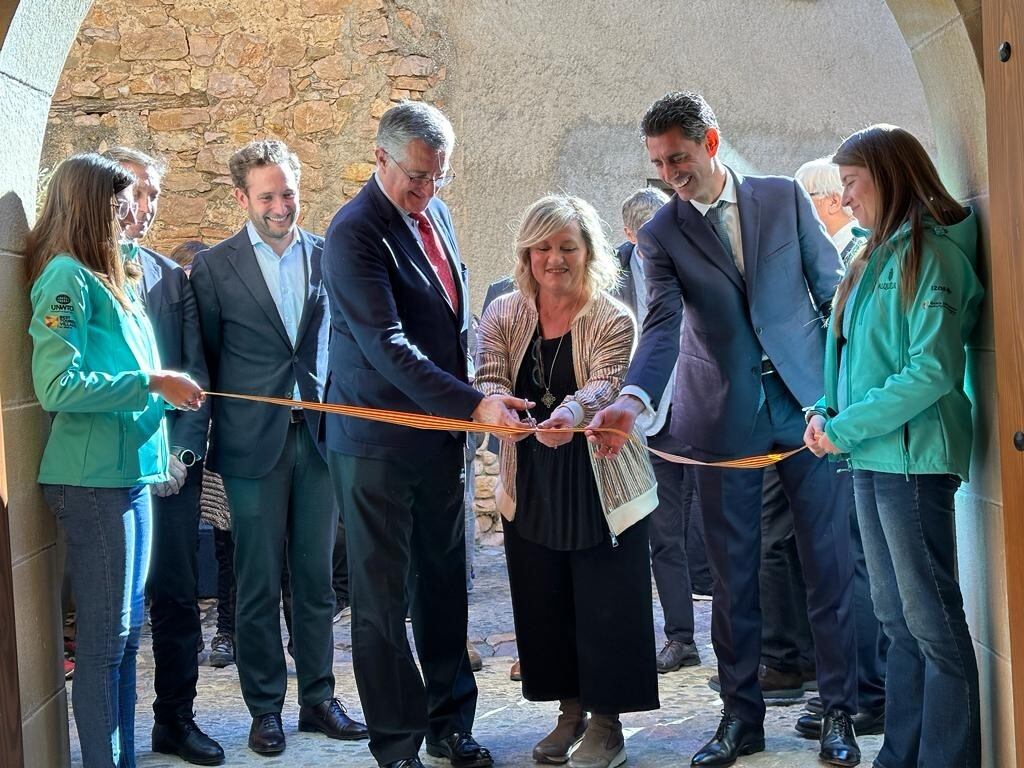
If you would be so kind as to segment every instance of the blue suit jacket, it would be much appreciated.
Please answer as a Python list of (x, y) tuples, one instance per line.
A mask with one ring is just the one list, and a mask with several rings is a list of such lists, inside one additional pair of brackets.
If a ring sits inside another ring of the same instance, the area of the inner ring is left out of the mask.
[[(649, 305), (643, 332), (625, 382), (640, 387), (658, 403), (677, 357), (679, 365), (673, 400), (671, 431), (696, 456), (717, 457), (742, 455), (756, 420), (760, 400), (762, 350), (768, 355), (789, 391), (802, 405), (814, 404), (823, 392), (824, 319), (839, 278), (839, 258), (801, 185), (786, 177), (743, 177), (735, 173), (745, 267), (744, 279), (703, 215), (690, 203), (674, 197), (640, 231), (638, 239), (645, 258)], [(686, 321), (680, 330), (685, 307)]]
[[(213, 391), (293, 398), (296, 381), (303, 401), (320, 401), (316, 383), (318, 351), (326, 340), (320, 338), (327, 306), (321, 275), (322, 239), (305, 231), (300, 231), (312, 258), (307, 295), (293, 346), (264, 278), (245, 227), (240, 232), (196, 256), (190, 280), (197, 299), (202, 338)], [(218, 473), (248, 478), (261, 478), (275, 466), (284, 448), (290, 423), (288, 407), (214, 397), (208, 467)], [(306, 422), (315, 440), (319, 429), (320, 412), (305, 411)]]
[[(142, 280), (147, 314), (153, 327), (161, 364), (165, 369), (186, 372), (204, 389), (209, 388), (209, 379), (204, 358), (196, 301), (186, 273), (178, 264), (150, 249), (140, 248), (139, 259), (143, 272)], [(199, 457), (203, 457), (206, 452), (210, 405), (208, 400), (199, 410), (194, 412), (172, 410), (167, 412), (170, 446), (190, 449)]]
[[(356, 196), (339, 210), (327, 231), (323, 264), (325, 284), (330, 303), (332, 329), (326, 402), (468, 419), (482, 398), (468, 383), (467, 329), (469, 308), (464, 274), (447, 206), (434, 197), (427, 209), (455, 270), (459, 299), (458, 313), (451, 310), (434, 271), (406, 223), (372, 178)], [(325, 420), (327, 448), (340, 453), (371, 458), (423, 460), (433, 449), (452, 439), (451, 433), (426, 431), (330, 414)]]

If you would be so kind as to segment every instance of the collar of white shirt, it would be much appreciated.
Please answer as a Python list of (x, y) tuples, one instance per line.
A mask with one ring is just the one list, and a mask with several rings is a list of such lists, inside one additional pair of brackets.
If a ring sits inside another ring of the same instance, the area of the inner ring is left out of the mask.
[[(246, 222), (246, 228), (250, 242), (254, 248), (259, 245), (264, 245), (277, 255), (275, 250), (265, 241), (256, 229), (251, 220)], [(298, 227), (296, 227), (293, 236), (293, 238), (283, 253), (287, 253), (296, 243), (301, 243), (301, 236)]]
[(858, 223), (854, 220), (849, 222), (834, 234), (831, 239), (836, 249), (839, 253), (843, 252), (855, 236), (854, 229)]
[[(411, 214), (399, 205), (388, 193), (381, 182), (377, 173), (375, 171), (373, 178), (380, 190), (394, 207), (406, 224), (416, 234), (418, 234), (418, 224)], [(428, 220), (431, 217), (427, 216)], [(426, 217), (426, 210), (424, 214)]]
[(732, 204), (737, 204), (738, 202), (736, 187), (732, 172), (727, 168), (725, 168), (726, 176), (726, 182), (722, 192), (717, 199), (708, 204), (703, 203), (695, 200), (691, 200), (692, 205), (696, 208), (701, 215), (706, 215), (708, 210), (722, 200)]

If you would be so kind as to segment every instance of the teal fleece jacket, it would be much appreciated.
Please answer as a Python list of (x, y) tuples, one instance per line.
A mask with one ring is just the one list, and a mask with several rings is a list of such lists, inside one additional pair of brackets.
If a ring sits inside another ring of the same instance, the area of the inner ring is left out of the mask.
[(849, 461), (851, 468), (903, 474), (954, 474), (968, 480), (973, 433), (970, 401), (965, 392), (966, 343), (976, 323), (984, 292), (976, 273), (978, 226), (975, 214), (968, 208), (966, 218), (953, 226), (943, 226), (925, 217), (920, 268), (914, 302), (905, 310), (900, 293), (901, 267), (910, 243), (909, 221), (871, 253), (853, 302), (844, 310), (851, 313), (849, 337), (842, 350), (846, 365), (847, 407), (836, 413), (839, 359), (836, 336), (831, 328), (827, 336), (825, 362), (825, 395), (815, 408), (826, 415), (825, 433)]
[(164, 399), (149, 392), (149, 372), (161, 368), (152, 328), (140, 304), (134, 312), (127, 312), (92, 272), (69, 255), (58, 255), (52, 259), (31, 288), (32, 315), (28, 331), (33, 341), (32, 372), (35, 393), (43, 409), (55, 415), (44, 451), (38, 476), (39, 483), (99, 487), (123, 487), (167, 481), (168, 447)]

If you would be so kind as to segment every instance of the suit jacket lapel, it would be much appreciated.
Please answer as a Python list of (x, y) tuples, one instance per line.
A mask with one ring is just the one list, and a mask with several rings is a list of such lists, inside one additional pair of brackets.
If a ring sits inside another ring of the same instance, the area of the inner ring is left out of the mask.
[(313, 242), (304, 231), (300, 230), (305, 257), (305, 249), (309, 248), (310, 258), (309, 281), (306, 287), (306, 296), (296, 335), (297, 343), (304, 335), (320, 302), (320, 298), (322, 291), (322, 271), (321, 267), (322, 253), (322, 246)]
[(758, 267), (760, 208), (761, 204), (750, 183), (738, 174), (734, 174), (739, 210), (744, 266), (748, 296), (752, 300), (756, 284), (756, 276)]
[(255, 252), (249, 239), (247, 229), (243, 228), (230, 242), (231, 248), (227, 257), (243, 283), (252, 295), (284, 342), (291, 348), (291, 343), (277, 307), (270, 293), (257, 260)]
[(727, 253), (715, 233), (711, 225), (701, 213), (691, 203), (676, 198), (676, 213), (677, 221), (683, 234), (712, 264), (718, 268), (742, 291), (746, 291), (743, 278), (740, 274), (731, 255)]
[(145, 252), (145, 249), (140, 248), (139, 261), (142, 268), (142, 286), (147, 314), (155, 325), (162, 312), (165, 302), (165, 286), (159, 266), (151, 255)]

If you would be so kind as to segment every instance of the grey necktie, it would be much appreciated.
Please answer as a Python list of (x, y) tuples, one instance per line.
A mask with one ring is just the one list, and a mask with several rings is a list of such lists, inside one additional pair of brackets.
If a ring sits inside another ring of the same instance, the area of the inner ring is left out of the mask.
[(741, 262), (737, 260), (724, 219), (726, 200), (720, 200), (706, 212), (706, 218), (711, 225), (718, 239), (724, 248), (726, 253), (735, 264), (741, 275), (744, 273), (743, 266)]

